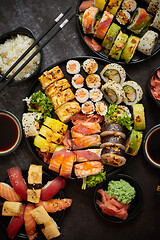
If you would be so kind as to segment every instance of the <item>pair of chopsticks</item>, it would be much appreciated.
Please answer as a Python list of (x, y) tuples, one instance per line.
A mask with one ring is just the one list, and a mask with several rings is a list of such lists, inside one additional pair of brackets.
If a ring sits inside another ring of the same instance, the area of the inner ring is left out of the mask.
[(13, 80), (16, 75), (29, 63), (44, 46), (48, 44), (59, 31), (75, 16), (75, 13), (73, 13), (61, 23), (61, 25), (52, 33), (48, 39), (43, 42), (41, 46), (39, 46), (35, 52), (27, 59), (13, 75), (8, 79), (7, 78), (5, 82), (4, 80), (7, 76), (17, 65), (29, 52), (33, 49), (46, 34), (62, 19), (71, 8), (72, 7), (68, 7), (65, 11), (59, 14), (59, 15), (53, 22), (34, 42), (21, 56), (9, 69), (0, 79), (0, 82), (4, 81), (1, 85), (0, 87), (0, 91)]

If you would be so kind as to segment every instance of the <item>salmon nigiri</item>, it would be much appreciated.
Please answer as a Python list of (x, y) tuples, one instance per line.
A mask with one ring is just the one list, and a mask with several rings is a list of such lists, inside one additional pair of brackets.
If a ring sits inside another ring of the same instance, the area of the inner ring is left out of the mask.
[(68, 199), (64, 198), (65, 199), (51, 199), (47, 201), (40, 201), (40, 202), (36, 204), (36, 208), (37, 207), (43, 206), (47, 212), (54, 213), (58, 211), (64, 210), (69, 207), (70, 207), (72, 203), (72, 199)]
[(67, 151), (63, 159), (63, 160), (60, 171), (60, 176), (62, 176), (66, 178), (70, 178), (72, 172), (73, 164), (75, 160), (75, 154), (73, 152), (69, 151)]
[(0, 197), (1, 197), (9, 201), (16, 202), (22, 201), (21, 195), (20, 197), (11, 186), (5, 183), (1, 182), (0, 183)]
[(36, 223), (31, 214), (30, 213), (35, 207), (35, 205), (31, 203), (28, 203), (25, 209), (24, 216), (25, 227), (26, 233), (29, 239), (29, 240), (33, 240), (37, 235), (36, 230)]

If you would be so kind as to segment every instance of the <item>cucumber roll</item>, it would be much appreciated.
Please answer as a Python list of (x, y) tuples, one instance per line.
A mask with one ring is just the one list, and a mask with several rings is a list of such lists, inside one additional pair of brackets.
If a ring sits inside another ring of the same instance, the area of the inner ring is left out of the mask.
[(133, 56), (136, 50), (138, 44), (140, 40), (140, 38), (135, 36), (133, 36), (131, 35), (128, 39), (128, 40), (122, 53), (121, 58), (124, 59), (126, 63), (129, 63)]
[(143, 93), (142, 89), (136, 82), (132, 81), (127, 81), (122, 85), (124, 92), (124, 103), (127, 105), (132, 105), (137, 103), (142, 99)]
[(107, 83), (101, 87), (103, 88), (101, 89), (104, 95), (104, 96), (109, 103), (114, 104), (120, 104), (123, 100), (124, 96), (124, 92), (123, 89), (120, 84), (114, 82), (110, 80)]
[(137, 9), (134, 14), (132, 18), (131, 23), (128, 27), (128, 29), (135, 33), (136, 34), (144, 35), (145, 33), (148, 29), (151, 24), (152, 17), (153, 16), (148, 13), (147, 13), (145, 9), (141, 8), (137, 8)]
[(119, 60), (123, 49), (124, 49), (124, 47), (128, 39), (128, 35), (123, 33), (121, 30), (117, 37), (114, 44), (111, 49), (111, 50), (109, 54), (110, 57), (115, 59), (118, 60)]
[(144, 130), (145, 128), (145, 117), (144, 108), (143, 104), (134, 104), (132, 105), (133, 111), (133, 115), (134, 129), (137, 130)]
[(141, 145), (142, 140), (143, 136), (142, 132), (138, 131), (137, 131), (133, 129), (130, 136), (129, 137), (126, 143), (126, 148), (125, 152), (130, 155), (135, 156), (138, 152)]
[(126, 77), (126, 73), (124, 69), (121, 65), (115, 63), (111, 63), (111, 64), (106, 65), (103, 69), (100, 74), (102, 79), (106, 82), (110, 80), (111, 80), (117, 83), (121, 84), (125, 81)]
[(108, 53), (110, 52), (108, 51), (110, 51), (113, 44), (115, 40), (115, 39), (117, 36), (121, 28), (121, 27), (114, 23), (113, 22), (109, 29), (102, 43), (102, 46), (105, 47), (105, 52)]

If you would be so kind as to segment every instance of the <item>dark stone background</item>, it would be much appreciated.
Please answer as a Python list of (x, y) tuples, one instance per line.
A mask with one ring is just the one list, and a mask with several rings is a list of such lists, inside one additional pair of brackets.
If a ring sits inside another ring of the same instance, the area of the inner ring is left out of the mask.
[[(154, 240), (159, 239), (160, 205), (160, 201), (154, 199), (154, 190), (160, 178), (159, 170), (151, 166), (145, 159), (141, 149), (138, 154), (128, 166), (122, 172), (134, 177), (141, 187), (143, 194), (143, 206), (141, 212), (136, 218), (129, 222), (124, 224), (116, 224), (108, 222), (99, 216), (94, 207), (93, 198), (94, 189), (89, 189), (85, 191), (81, 191), (81, 181), (75, 181), (67, 180), (67, 186), (64, 191), (66, 197), (73, 199), (73, 204), (71, 208), (66, 211), (63, 221), (60, 225), (61, 237), (58, 239), (69, 240), (78, 240), (85, 239), (96, 240), (100, 239), (119, 240), (127, 240), (150, 239)], [(30, 28), (33, 32), (36, 38), (67, 5), (71, 5), (75, 10), (77, 1), (75, 0), (26, 0), (0, 0), (0, 35), (17, 27), (22, 26)], [(93, 55), (93, 53), (85, 46), (80, 37), (76, 25), (76, 19), (74, 18), (43, 50), (44, 58), (42, 70), (50, 65), (66, 58), (85, 55)], [(143, 100), (146, 114), (147, 124), (147, 130), (160, 122), (160, 114), (159, 109), (148, 95), (147, 86), (147, 82), (153, 70), (159, 66), (160, 53), (155, 56), (143, 63), (127, 66), (125, 68), (132, 78), (142, 86), (144, 93)], [(15, 86), (7, 86), (0, 94), (0, 109), (8, 110), (15, 114), (20, 120), (23, 113), (23, 105), (22, 100), (27, 94), (32, 81), (21, 83)], [(0, 157), (0, 182), (7, 176), (6, 169), (13, 166), (17, 165), (24, 169), (28, 169), (29, 165), (35, 161), (26, 144), (24, 136), (21, 143), (15, 152), (5, 157)], [(4, 239), (1, 234), (0, 239)]]

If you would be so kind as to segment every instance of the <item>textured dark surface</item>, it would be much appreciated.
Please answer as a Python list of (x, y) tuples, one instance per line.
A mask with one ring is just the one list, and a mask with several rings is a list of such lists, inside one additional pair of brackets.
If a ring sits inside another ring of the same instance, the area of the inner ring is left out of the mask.
[[(124, 240), (151, 239), (153, 240), (158, 239), (159, 233), (160, 209), (160, 202), (153, 197), (155, 187), (159, 180), (160, 176), (160, 172), (149, 164), (145, 159), (142, 153), (142, 148), (139, 153), (133, 160), (130, 165), (127, 166), (123, 172), (134, 177), (142, 188), (143, 196), (143, 206), (139, 215), (131, 221), (125, 224), (114, 224), (104, 220), (95, 210), (93, 200), (93, 195), (94, 189), (89, 189), (85, 191), (81, 191), (81, 181), (74, 181), (68, 180), (65, 192), (66, 197), (73, 199), (73, 204), (71, 208), (67, 210), (62, 223), (60, 225), (61, 237), (58, 239), (69, 240), (76, 240), (85, 239), (96, 240), (101, 239)], [(36, 37), (44, 30), (65, 6), (70, 5), (75, 9), (76, 5), (76, 0), (43, 0), (0, 0), (0, 35), (17, 27), (22, 26), (30, 28)], [(84, 44), (79, 36), (76, 25), (76, 19), (74, 18), (43, 50), (44, 58), (42, 70), (50, 65), (66, 58), (85, 55), (92, 55), (92, 53)], [(142, 86), (144, 93), (143, 101), (145, 108), (147, 123), (146, 131), (160, 122), (160, 110), (149, 97), (147, 89), (147, 82), (153, 70), (160, 65), (160, 53), (151, 59), (139, 64), (127, 66), (125, 68), (132, 78)], [(7, 86), (0, 94), (0, 109), (8, 110), (15, 114), (20, 120), (23, 112), (23, 104), (22, 100), (27, 94), (33, 80), (14, 86)], [(28, 169), (29, 165), (35, 161), (27, 146), (24, 137), (21, 143), (17, 150), (9, 156), (4, 157), (0, 157), (0, 182), (6, 177), (6, 169), (13, 166), (17, 165), (24, 169)]]

